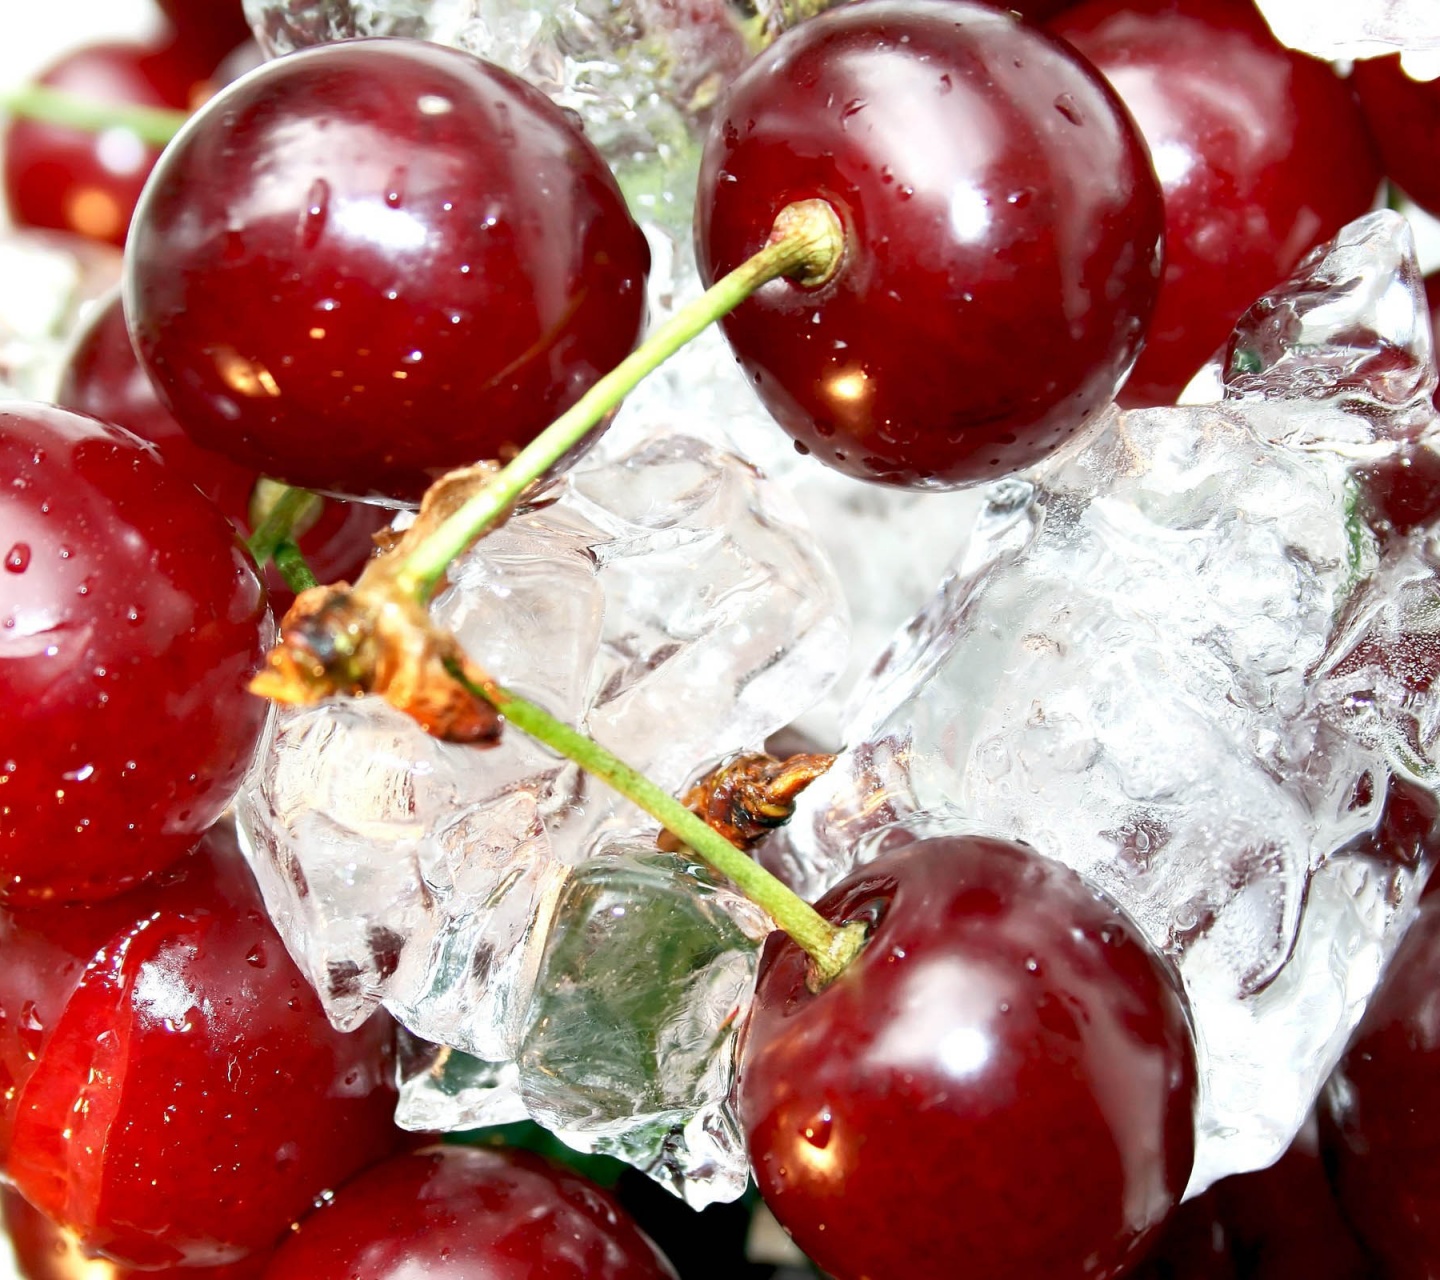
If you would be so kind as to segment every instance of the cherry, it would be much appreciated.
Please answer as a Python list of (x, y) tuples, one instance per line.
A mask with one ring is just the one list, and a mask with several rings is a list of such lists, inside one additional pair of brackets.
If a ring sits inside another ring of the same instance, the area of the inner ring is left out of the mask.
[(1436, 170), (1436, 159), (1440, 154), (1440, 81), (1415, 81), (1405, 74), (1398, 55), (1356, 61), (1351, 79), (1384, 163), (1386, 174), (1416, 202), (1431, 213), (1440, 216), (1440, 174)]
[(1356, 1233), (1381, 1264), (1387, 1280), (1422, 1280), (1440, 1273), (1440, 990), (1435, 979), (1440, 970), (1440, 899), (1432, 895), (1421, 900), (1418, 917), (1405, 936), (1342, 1061), (1327, 1086), (1319, 1114), (1322, 1144), (1341, 1208)]
[[(221, 508), (244, 537), (251, 533), (251, 501), (260, 473), (194, 445), (157, 396), (130, 343), (121, 303), (118, 294), (92, 316), (75, 340), (60, 382), (57, 404), (122, 427), (159, 447), (167, 463), (187, 478)], [(373, 535), (386, 526), (390, 513), (381, 507), (328, 500), (317, 523), (298, 542), (319, 582), (353, 581), (374, 550)], [(277, 617), (294, 597), (273, 565), (267, 567), (266, 582)]]
[(817, 993), (809, 985), (808, 959), (787, 939), (773, 935), (762, 957), (757, 997), (742, 1049), (738, 1104), (759, 1188), (778, 1219), (819, 1266), (840, 1280), (864, 1277), (953, 1278), (957, 1267), (990, 1280), (1117, 1276), (1137, 1260), (1178, 1200), (1191, 1169), (1196, 1068), (1185, 1006), (1162, 963), (1123, 915), (1070, 872), (1022, 846), (980, 837), (926, 839), (891, 851), (835, 887), (817, 906), (831, 922), (872, 921), (866, 948), (841, 976)]
[(508, 458), (630, 351), (642, 327), (648, 248), (600, 156), (540, 91), (461, 52), (421, 42), (379, 39), (322, 46), (272, 62), (216, 96), (171, 145), (146, 192), (127, 254), (125, 306), (136, 348), (180, 424), (197, 444), (287, 483), (344, 494), (416, 499), (437, 472), (486, 457)]
[(240, 45), (251, 38), (251, 31), (244, 14), (241, 0), (157, 0), (158, 5), (174, 29), (177, 41), (190, 50), (197, 61), (208, 62), (212, 69)]
[[(120, 125), (100, 132), (73, 129), (18, 117), (10, 123), (4, 134), (4, 184), (11, 217), (21, 225), (65, 230), (123, 246), (134, 208), (160, 152)], [(84, 47), (63, 58), (41, 75), (40, 84), (99, 101), (187, 110), (204, 74), (180, 49), (127, 43), (111, 43)]]
[(1213, 1191), (1189, 1201), (1177, 1209), (1146, 1261), (1131, 1274), (1133, 1280), (1240, 1280), (1232, 1254), (1230, 1232), (1221, 1212), (1217, 1198)]
[(328, 1207), (306, 1219), (273, 1258), (264, 1280), (394, 1280), (431, 1274), (450, 1280), (663, 1280), (676, 1275), (615, 1200), (589, 1182), (530, 1153), (471, 1147), (435, 1147), (398, 1156), (343, 1187)]
[(0, 721), (6, 726), (0, 751), (0, 901), (37, 902), (52, 898), (91, 898), (119, 892), (186, 852), (228, 804), (253, 754), (266, 709), (246, 688), (261, 661), (269, 627), (263, 591), (247, 553), (221, 512), (132, 435), (58, 408), (11, 404), (0, 409), (0, 530)]
[(750, 66), (729, 92), (704, 150), (697, 208), (697, 251), (707, 281), (732, 269), (764, 245), (776, 214), (790, 202), (819, 197), (833, 205), (849, 235), (838, 273), (819, 289), (782, 279), (765, 287), (726, 318), (724, 329), (769, 410), (804, 450), (854, 476), (899, 485), (947, 486), (989, 479), (1037, 460), (1109, 403), (1138, 349), (1157, 292), (1162, 208), (1143, 146), (1109, 87), (1067, 49), (1006, 13), (962, 0), (876, 1), (833, 10), (790, 31)]
[(381, 1016), (351, 1035), (335, 1031), (265, 915), (262, 899), (228, 829), (208, 834), (196, 854), (128, 896), (89, 907), (57, 907), (0, 913), (0, 1070), (4, 1075), (4, 1174), (32, 1204), (77, 1233), (86, 1246), (135, 1266), (225, 1264), (268, 1247), (317, 1196), (394, 1148), (391, 1027)]
[(1165, 196), (1165, 278), (1144, 351), (1121, 396), (1126, 405), (1171, 404), (1205, 361), (1224, 343), (1234, 323), (1255, 298), (1285, 277), (1310, 249), (1371, 207), (1380, 177), (1377, 159), (1351, 92), (1324, 63), (1281, 47), (1249, 0), (1092, 0), (1068, 9), (1048, 27), (1071, 43), (1108, 77), (1144, 134)]
[(12, 1191), (0, 1187), (0, 1211), (18, 1262), (20, 1276), (25, 1280), (259, 1280), (269, 1255), (259, 1254), (236, 1263), (217, 1267), (169, 1268), (142, 1271), (87, 1257), (75, 1237), (56, 1225)]

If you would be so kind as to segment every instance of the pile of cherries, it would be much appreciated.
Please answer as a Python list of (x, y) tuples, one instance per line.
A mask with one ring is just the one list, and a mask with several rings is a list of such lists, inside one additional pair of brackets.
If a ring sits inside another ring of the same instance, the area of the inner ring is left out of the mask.
[[(565, 1280), (676, 1275), (614, 1197), (532, 1153), (418, 1143), (393, 1128), (392, 1026), (380, 1016), (352, 1035), (335, 1032), (276, 935), (222, 816), (257, 746), (265, 709), (248, 691), (288, 592), (240, 539), (266, 521), (276, 481), (331, 495), (298, 542), (321, 581), (354, 576), (388, 515), (451, 467), (515, 456), (643, 338), (649, 249), (603, 159), (547, 97), (507, 73), (440, 46), (386, 40), (327, 46), (279, 60), (221, 90), (164, 151), (16, 118), (6, 134), (5, 188), (15, 220), (125, 244), (125, 287), (77, 337), (55, 405), (0, 406), (0, 1116), (0, 1166), (13, 1238), (29, 1277), (74, 1274), (78, 1249), (113, 1260), (112, 1274), (324, 1280), (414, 1275)], [(974, 0), (865, 0), (806, 21), (757, 58), (715, 109), (700, 171), (695, 247), (706, 281), (720, 280), (770, 244), (783, 209), (819, 200), (841, 230), (839, 254), (819, 278), (786, 275), (763, 284), (722, 323), (758, 394), (800, 449), (863, 480), (924, 488), (982, 482), (1038, 460), (1111, 403), (1170, 404), (1253, 299), (1374, 200), (1384, 167), (1415, 199), (1433, 202), (1440, 91), (1409, 85), (1393, 66), (1364, 66), (1351, 83), (1276, 44), (1248, 0), (1100, 0), (1032, 6), (1027, 20)], [(760, 1192), (804, 1252), (836, 1279), (1152, 1277), (1440, 1275), (1440, 1119), (1431, 977), (1439, 961), (1430, 905), (1327, 1097), (1320, 1130), (1355, 1243), (1311, 1145), (1175, 1210), (1191, 1171), (1197, 1063), (1184, 999), (1170, 969), (1115, 906), (1030, 848), (985, 838), (899, 835), (818, 905), (832, 923), (863, 922), (865, 948), (828, 984), (784, 935), (768, 942), (736, 1093)], [(84, 49), (46, 73), (50, 85), (117, 102), (188, 109), (212, 92), (245, 29), (234, 4), (167, 0), (168, 44)], [(1429, 855), (1434, 807), (1406, 827), (1410, 857)], [(642, 1214), (658, 1235), (684, 1235), (641, 1194)], [(725, 1245), (705, 1246), (684, 1274), (706, 1275)]]

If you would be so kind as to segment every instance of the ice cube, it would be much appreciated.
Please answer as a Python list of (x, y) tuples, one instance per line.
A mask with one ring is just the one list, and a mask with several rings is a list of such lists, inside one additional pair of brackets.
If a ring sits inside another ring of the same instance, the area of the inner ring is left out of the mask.
[(69, 338), (87, 311), (119, 284), (121, 254), (112, 247), (61, 232), (0, 228), (0, 277), (7, 287), (0, 291), (0, 398), (54, 399)]
[(1347, 1038), (1403, 923), (1421, 874), (1415, 847), (1433, 820), (1440, 719), (1440, 597), (1431, 532), (1371, 526), (1368, 469), (1434, 437), (1433, 356), (1403, 219), (1380, 212), (1346, 229), (1332, 250), (1251, 311), (1231, 348), (1229, 399), (1210, 406), (1117, 413), (1026, 477), (990, 489), (965, 553), (938, 595), (891, 647), (848, 730), (849, 750), (803, 798), (781, 862), (808, 897), (872, 854), (896, 824), (977, 826), (1032, 843), (1109, 893), (1178, 969), (1193, 1008), (1203, 1077), (1193, 1193), (1222, 1176), (1267, 1165), (1289, 1144)]
[[(1430, 0), (1351, 0), (1339, 5), (1317, 5), (1306, 0), (1257, 0), (1257, 5), (1280, 42), (1322, 58), (1334, 60), (1381, 56), (1399, 51), (1422, 55), (1440, 54), (1440, 9)], [(1429, 77), (1440, 73), (1440, 64), (1427, 57), (1423, 64)]]
[(595, 855), (572, 871), (552, 920), (519, 1064), (519, 1092), (530, 1115), (574, 1148), (622, 1157), (666, 1184), (696, 1207), (742, 1194), (749, 1166), (730, 1103), (737, 1033), (752, 996), (759, 943), (771, 928), (767, 917), (741, 896), (718, 885), (702, 866), (632, 844)]
[[(671, 793), (732, 752), (755, 748), (821, 696), (844, 663), (846, 623), (838, 586), (782, 490), (739, 459), (688, 436), (665, 435), (622, 447), (603, 442), (526, 511), (518, 513), (455, 564), (434, 610), (475, 660), (516, 691), (588, 732)], [(604, 833), (654, 830), (654, 824), (613, 792), (513, 729), (490, 751), (438, 742), (375, 698), (282, 711), (238, 802), (241, 825), (277, 927), (339, 1026), (354, 1026), (382, 1003), (418, 1036), (499, 1065), (518, 1053), (549, 918), (569, 871)]]

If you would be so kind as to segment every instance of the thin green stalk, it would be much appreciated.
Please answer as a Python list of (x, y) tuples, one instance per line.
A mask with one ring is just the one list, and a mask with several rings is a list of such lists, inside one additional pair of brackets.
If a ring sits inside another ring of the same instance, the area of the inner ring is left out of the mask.
[(783, 276), (803, 277), (801, 283), (818, 284), (832, 274), (843, 251), (843, 230), (832, 208), (822, 201), (806, 201), (782, 211), (770, 240), (763, 249), (661, 325), (634, 352), (603, 378), (514, 458), (496, 477), (452, 514), (410, 553), (395, 577), (400, 589), (423, 601), (433, 593), (451, 561), (508, 511), (522, 494), (613, 410), (647, 374), (767, 283)]
[(309, 507), (320, 500), (309, 490), (287, 487), (280, 494), (248, 540), (247, 545), (256, 561), (262, 568), (276, 556), (277, 548), (283, 543), (290, 540), (296, 522), (306, 514)]
[(0, 92), (0, 113), (93, 132), (101, 132), (113, 128), (125, 129), (152, 146), (162, 147), (170, 141), (189, 117), (182, 111), (109, 101), (103, 101), (36, 84)]
[(318, 585), (317, 580), (303, 554), (295, 542), (287, 538), (277, 545), (272, 556), (273, 561), (289, 588), (296, 594)]
[(790, 889), (661, 788), (592, 739), (554, 717), (535, 704), (496, 685), (476, 686), (456, 670), (452, 672), (471, 690), (491, 703), (510, 723), (593, 774), (650, 815), (760, 907), (813, 959), (823, 983), (840, 974), (864, 941), (864, 926), (852, 925), (839, 930)]

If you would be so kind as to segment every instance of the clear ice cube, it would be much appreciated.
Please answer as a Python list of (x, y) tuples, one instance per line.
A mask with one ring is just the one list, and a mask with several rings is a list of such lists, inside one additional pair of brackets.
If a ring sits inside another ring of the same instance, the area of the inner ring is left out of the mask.
[(595, 855), (572, 870), (551, 924), (519, 1059), (519, 1092), (530, 1115), (574, 1148), (621, 1157), (682, 1194), (695, 1206), (736, 1198), (744, 1191), (748, 1170), (738, 1124), (730, 1107), (737, 1033), (752, 997), (759, 944), (771, 926), (763, 913), (690, 861), (633, 846)]
[(561, 106), (577, 113), (590, 137), (615, 169), (637, 213), (678, 228), (688, 226), (698, 159), (697, 141), (719, 93), (765, 43), (802, 18), (825, 7), (825, 0), (684, 0), (531, 0), (523, 5), (510, 0), (245, 0), (247, 17), (271, 57), (319, 43), (365, 36), (410, 36), (464, 49), (537, 85)]
[[(1325, 59), (1349, 59), (1387, 55), (1400, 51), (1426, 55), (1440, 53), (1440, 7), (1431, 0), (1347, 0), (1342, 4), (1315, 4), (1305, 0), (1257, 0), (1257, 4), (1278, 40), (1292, 47)], [(1430, 74), (1440, 73), (1438, 62)]]
[[(490, 751), (438, 742), (375, 698), (282, 710), (238, 801), (240, 824), (276, 925), (338, 1026), (355, 1026), (381, 1003), (416, 1035), (489, 1064), (494, 1080), (483, 1084), (457, 1059), (455, 1076), (414, 1071), (407, 1106), (443, 1108), (447, 1089), (457, 1125), (470, 1103), (502, 1111), (515, 1097), (501, 1071), (519, 1052), (549, 923), (572, 866), (584, 860), (602, 835), (653, 830), (655, 824), (608, 789), (513, 729)], [(488, 535), (454, 565), (434, 613), (459, 636), (470, 656), (511, 688), (583, 729), (672, 793), (735, 750), (753, 750), (822, 695), (845, 661), (846, 620), (839, 588), (782, 489), (744, 462), (692, 437), (671, 434), (629, 443), (603, 441), (533, 505)]]
[(1381, 212), (1350, 226), (1332, 248), (1250, 312), (1231, 346), (1229, 398), (1217, 405), (1118, 413), (1030, 474), (990, 488), (967, 549), (939, 594), (894, 642), (849, 727), (847, 752), (804, 797), (779, 860), (808, 897), (876, 851), (892, 824), (976, 826), (1027, 841), (1108, 892), (1177, 967), (1193, 1008), (1203, 1077), (1193, 1192), (1225, 1175), (1269, 1164), (1289, 1144), (1341, 1049), (1403, 924), (1421, 870), (1403, 829), (1418, 808), (1433, 822), (1440, 718), (1440, 598), (1433, 536), (1423, 527), (1405, 533), (1368, 524), (1367, 469), (1432, 440), (1434, 368), (1423, 298), (1402, 218)]
[(65, 233), (24, 229), (0, 229), (0, 279), (6, 282), (0, 293), (0, 398), (53, 400), (70, 337), (87, 311), (119, 284), (121, 255), (112, 247)]

